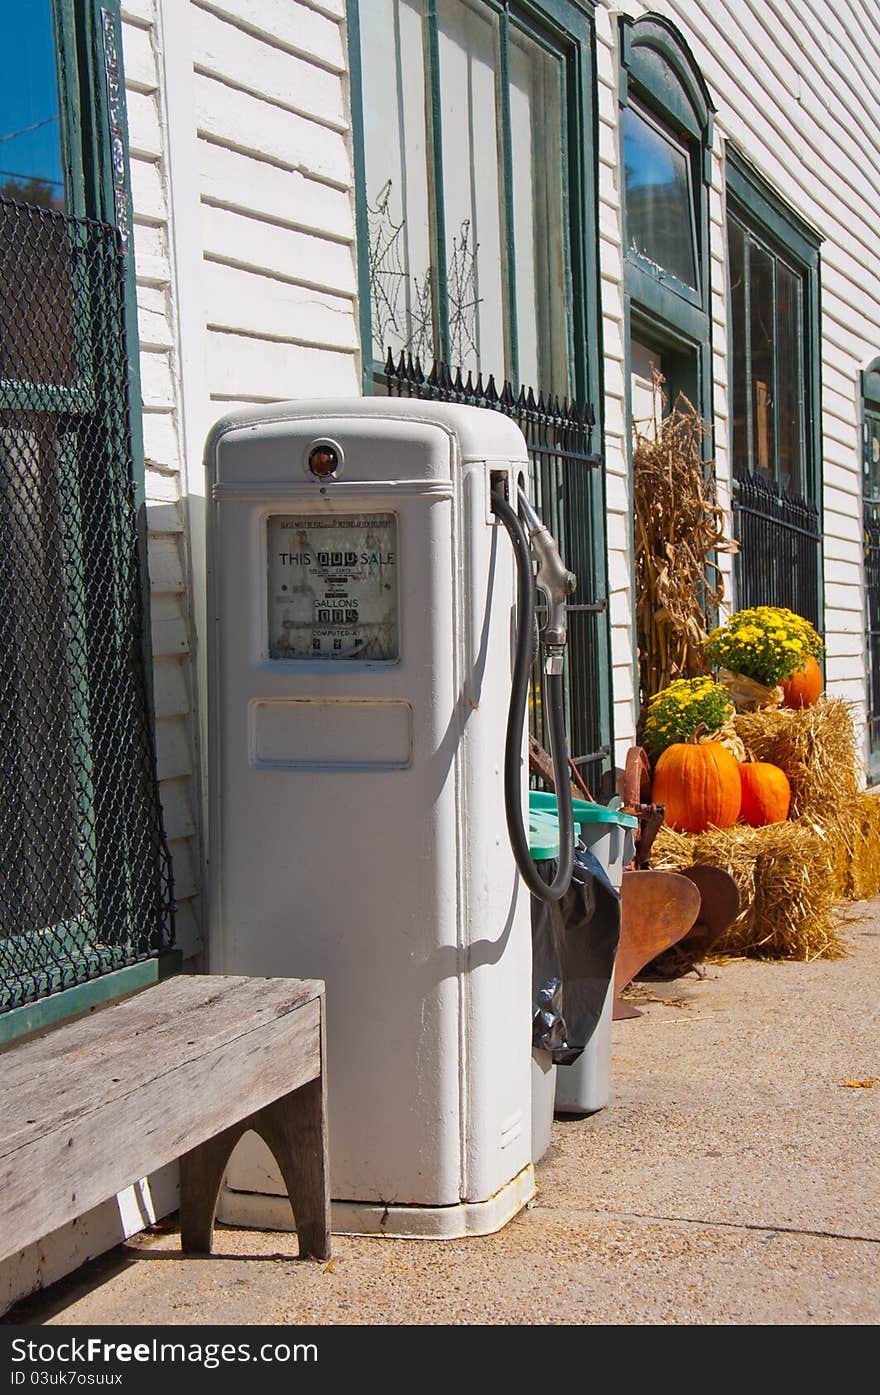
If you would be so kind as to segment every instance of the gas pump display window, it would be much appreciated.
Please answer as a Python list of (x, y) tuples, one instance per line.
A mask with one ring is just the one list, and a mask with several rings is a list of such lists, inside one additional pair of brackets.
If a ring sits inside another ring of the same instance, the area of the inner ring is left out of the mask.
[(395, 661), (399, 659), (397, 518), (393, 513), (322, 516), (271, 515), (267, 521), (268, 594), (268, 639), (270, 660), (350, 660)]

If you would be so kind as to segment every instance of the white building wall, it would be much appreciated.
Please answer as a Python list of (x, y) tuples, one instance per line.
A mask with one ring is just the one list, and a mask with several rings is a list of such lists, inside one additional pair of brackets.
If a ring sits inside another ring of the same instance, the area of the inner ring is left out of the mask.
[[(190, 961), (204, 948), (201, 825), (203, 798), (199, 706), (204, 707), (204, 523), (203, 444), (211, 422), (239, 404), (359, 393), (360, 369), (355, 293), (353, 180), (342, 0), (123, 0), (123, 43), (134, 221), (160, 796), (174, 864), (178, 945)], [(176, 1208), (177, 1169), (173, 1164), (0, 1265), (0, 1311)]]
[(821, 337), (825, 558), (825, 627), (828, 693), (855, 702), (860, 721), (865, 712), (865, 602), (862, 571), (860, 371), (880, 352), (880, 261), (876, 212), (880, 199), (880, 95), (866, 77), (880, 58), (880, 11), (860, 0), (809, 0), (797, 5), (779, 0), (656, 0), (649, 7), (628, 0), (618, 8), (602, 2), (597, 14), (599, 87), (602, 307), (608, 365), (606, 379), (609, 491), (609, 547), (612, 605), (616, 732), (619, 757), (631, 742), (634, 730), (628, 470), (626, 466), (622, 347), (622, 250), (619, 215), (618, 100), (618, 14), (660, 13), (679, 26), (701, 68), (716, 108), (710, 220), (713, 333), (715, 449), (723, 501), (729, 500), (724, 143), (730, 138), (797, 212), (821, 234)]
[(123, 34), (136, 257), (160, 788), (175, 874), (178, 943), (188, 957), (202, 949), (200, 817), (204, 797), (197, 704), (203, 704), (204, 538), (203, 440), (213, 420), (239, 404), (359, 392), (352, 163), (349, 134), (343, 0), (123, 0)]

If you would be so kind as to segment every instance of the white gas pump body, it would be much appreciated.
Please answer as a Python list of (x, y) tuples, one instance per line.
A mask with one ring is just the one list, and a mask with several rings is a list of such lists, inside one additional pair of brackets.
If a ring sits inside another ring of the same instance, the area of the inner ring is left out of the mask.
[[(504, 478), (510, 499), (529, 473), (525, 440), (512, 420), (484, 409), (397, 399), (289, 402), (240, 412), (217, 423), (208, 441), (210, 966), (219, 972), (322, 978), (326, 984), (328, 1101), (333, 1228), (338, 1232), (450, 1236), (496, 1230), (534, 1194), (531, 1142), (531, 943), (529, 895), (517, 872), (504, 821), (503, 767), (515, 624), (515, 565), (510, 541), (490, 509), (490, 488)], [(291, 1224), (267, 1151), (245, 1139), (232, 1161), (219, 1215), (229, 1221), (274, 1227)], [(308, 465), (314, 444), (336, 451), (337, 469), (322, 479)], [(522, 737), (523, 807), (528, 793), (526, 732)]]

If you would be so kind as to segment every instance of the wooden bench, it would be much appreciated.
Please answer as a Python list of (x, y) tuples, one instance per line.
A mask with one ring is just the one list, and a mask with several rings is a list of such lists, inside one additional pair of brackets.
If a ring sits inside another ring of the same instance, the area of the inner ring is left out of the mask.
[(330, 1252), (323, 982), (311, 980), (182, 974), (30, 1039), (8, 1046), (0, 1056), (0, 1261), (177, 1158), (180, 1162), (180, 1222), (183, 1250), (210, 1254), (218, 1193), (233, 1147), (249, 1128), (260, 1134), (276, 1157), (293, 1207), (301, 1257), (327, 1258)]

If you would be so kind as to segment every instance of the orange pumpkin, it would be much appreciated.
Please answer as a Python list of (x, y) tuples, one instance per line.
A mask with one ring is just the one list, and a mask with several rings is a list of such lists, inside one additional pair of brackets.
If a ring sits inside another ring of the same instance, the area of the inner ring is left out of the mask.
[(809, 654), (802, 668), (796, 670), (789, 680), (782, 685), (783, 691), (782, 706), (795, 709), (813, 705), (821, 694), (823, 689), (823, 678), (821, 669), (815, 657)]
[(703, 832), (711, 825), (721, 828), (732, 826), (738, 818), (742, 798), (738, 762), (728, 749), (719, 742), (710, 741), (701, 743), (676, 743), (666, 748), (657, 759), (652, 790), (652, 800), (665, 806), (665, 823), (677, 831)]
[(746, 761), (739, 766), (741, 785), (741, 818), (748, 826), (757, 827), (787, 820), (791, 798), (791, 787), (785, 772), (771, 763), (755, 761)]

